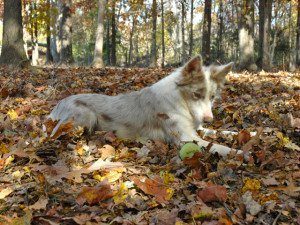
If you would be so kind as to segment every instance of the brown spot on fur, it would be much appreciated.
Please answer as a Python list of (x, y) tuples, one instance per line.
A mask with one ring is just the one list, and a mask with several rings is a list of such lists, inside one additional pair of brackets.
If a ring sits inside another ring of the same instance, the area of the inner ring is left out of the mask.
[(101, 115), (103, 119), (104, 120), (108, 122), (111, 122), (112, 120), (112, 119), (109, 115), (105, 114), (101, 114)]
[(124, 123), (123, 126), (130, 129), (134, 128), (134, 126), (130, 123)]
[(157, 116), (162, 119), (165, 120), (169, 119), (169, 116), (166, 114), (162, 113), (158, 113)]
[(86, 103), (82, 101), (77, 99), (76, 101), (75, 99), (75, 103), (74, 101), (75, 105), (80, 106), (88, 107), (87, 103)]

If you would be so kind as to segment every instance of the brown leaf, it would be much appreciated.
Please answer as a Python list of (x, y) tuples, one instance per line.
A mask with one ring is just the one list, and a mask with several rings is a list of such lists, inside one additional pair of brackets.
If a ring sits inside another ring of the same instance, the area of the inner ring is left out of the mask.
[(105, 145), (100, 149), (99, 150), (101, 154), (101, 159), (104, 160), (110, 156), (115, 155), (116, 153), (115, 148), (110, 145)]
[(167, 188), (166, 187), (163, 183), (163, 180), (159, 177), (157, 176), (152, 179), (149, 179), (145, 177), (134, 175), (136, 176), (131, 176), (130, 179), (134, 181), (137, 186), (145, 193), (150, 195), (155, 196), (156, 200), (158, 203), (162, 203), (166, 202), (169, 198), (170, 194), (167, 192)]
[(73, 117), (72, 120), (70, 122), (64, 123), (61, 124), (55, 134), (50, 138), (55, 139), (59, 137), (60, 137), (60, 136), (65, 134), (72, 130), (74, 127), (75, 120)]
[(227, 198), (227, 194), (226, 189), (224, 186), (216, 185), (218, 186), (213, 186), (205, 188), (201, 191), (198, 194), (198, 195), (203, 201), (204, 202), (212, 202), (214, 201), (225, 202)]
[(246, 143), (251, 139), (250, 132), (246, 130), (241, 130), (238, 135), (238, 140), (239, 144), (244, 144)]
[(99, 203), (114, 196), (113, 192), (111, 189), (111, 187), (108, 181), (105, 178), (105, 180), (99, 183), (94, 187), (83, 187), (82, 191), (81, 191), (75, 201), (81, 205), (82, 205), (86, 202), (91, 205), (92, 204)]
[(42, 209), (45, 210), (49, 200), (47, 197), (43, 196), (41, 196), (37, 202), (34, 202), (36, 203), (30, 206), (29, 207), (30, 210), (38, 210)]
[(52, 131), (57, 124), (58, 124), (59, 120), (54, 121), (53, 122), (51, 118), (49, 118), (43, 123), (46, 128), (47, 137), (48, 136), (50, 136), (52, 132)]
[(1, 90), (1, 97), (3, 98), (7, 98), (9, 96), (9, 92), (4, 86)]

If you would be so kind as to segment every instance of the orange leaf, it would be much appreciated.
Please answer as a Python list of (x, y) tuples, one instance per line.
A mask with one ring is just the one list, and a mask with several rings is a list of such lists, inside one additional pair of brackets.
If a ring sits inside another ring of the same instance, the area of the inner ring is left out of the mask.
[[(145, 193), (150, 195), (155, 196), (156, 200), (158, 203), (162, 203), (168, 200), (170, 196), (170, 195), (167, 191), (167, 187), (163, 184), (163, 180), (159, 177), (154, 177), (153, 179), (149, 179), (144, 177), (138, 176), (134, 176), (130, 177), (141, 190)], [(144, 181), (141, 180), (143, 179)]]
[(107, 180), (104, 180), (96, 185), (95, 187), (84, 187), (76, 199), (76, 203), (77, 202), (81, 205), (82, 205), (86, 202), (88, 202), (88, 204), (94, 204), (98, 202), (99, 203), (105, 200), (114, 196), (113, 191), (112, 193), (111, 187)]
[(216, 185), (218, 186), (213, 186), (205, 188), (201, 191), (198, 193), (199, 197), (204, 201), (202, 202), (212, 202), (214, 201), (225, 202), (227, 197), (226, 189), (224, 186)]
[(75, 120), (73, 117), (72, 120), (70, 122), (64, 123), (61, 124), (55, 134), (50, 138), (55, 139), (59, 137), (60, 137), (60, 136), (65, 134), (72, 130), (74, 127)]

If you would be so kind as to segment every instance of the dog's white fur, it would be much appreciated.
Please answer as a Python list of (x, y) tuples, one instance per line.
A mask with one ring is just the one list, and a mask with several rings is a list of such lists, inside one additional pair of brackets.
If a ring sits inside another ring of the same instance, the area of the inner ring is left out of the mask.
[[(203, 66), (201, 56), (197, 55), (183, 66), (163, 79), (151, 86), (135, 92), (113, 96), (109, 96), (97, 94), (80, 94), (71, 96), (60, 101), (48, 117), (54, 121), (59, 120), (51, 135), (52, 136), (56, 133), (60, 125), (69, 121), (75, 118), (75, 126), (80, 126), (85, 127), (91, 132), (94, 130), (115, 131), (117, 136), (123, 138), (135, 138), (137, 135), (160, 140), (166, 143), (171, 143), (173, 142), (180, 143), (196, 141), (201, 146), (205, 147), (210, 143), (198, 137), (196, 129), (200, 128), (204, 121), (211, 121), (213, 117), (211, 109), (213, 101), (218, 91), (220, 91), (225, 81), (225, 77), (232, 67), (232, 63), (220, 66)], [(209, 152), (217, 152), (221, 155), (226, 156), (233, 150), (229, 148), (218, 144), (213, 144)]]

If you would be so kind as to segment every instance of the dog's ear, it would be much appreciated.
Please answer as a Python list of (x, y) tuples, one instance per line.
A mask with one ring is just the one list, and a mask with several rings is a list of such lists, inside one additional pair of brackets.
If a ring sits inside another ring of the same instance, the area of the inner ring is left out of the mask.
[(226, 75), (231, 71), (233, 64), (233, 62), (231, 62), (225, 65), (217, 66), (212, 66), (211, 69), (211, 79), (218, 83), (224, 83)]
[(196, 80), (200, 80), (204, 79), (204, 76), (202, 72), (202, 59), (201, 55), (197, 55), (194, 57), (186, 63), (183, 67), (181, 75), (179, 79), (176, 83), (179, 86), (184, 86), (190, 84)]
[(201, 55), (197, 55), (194, 57), (185, 64), (183, 69), (183, 73), (184, 75), (188, 75), (194, 72), (201, 72), (202, 68), (202, 59)]

